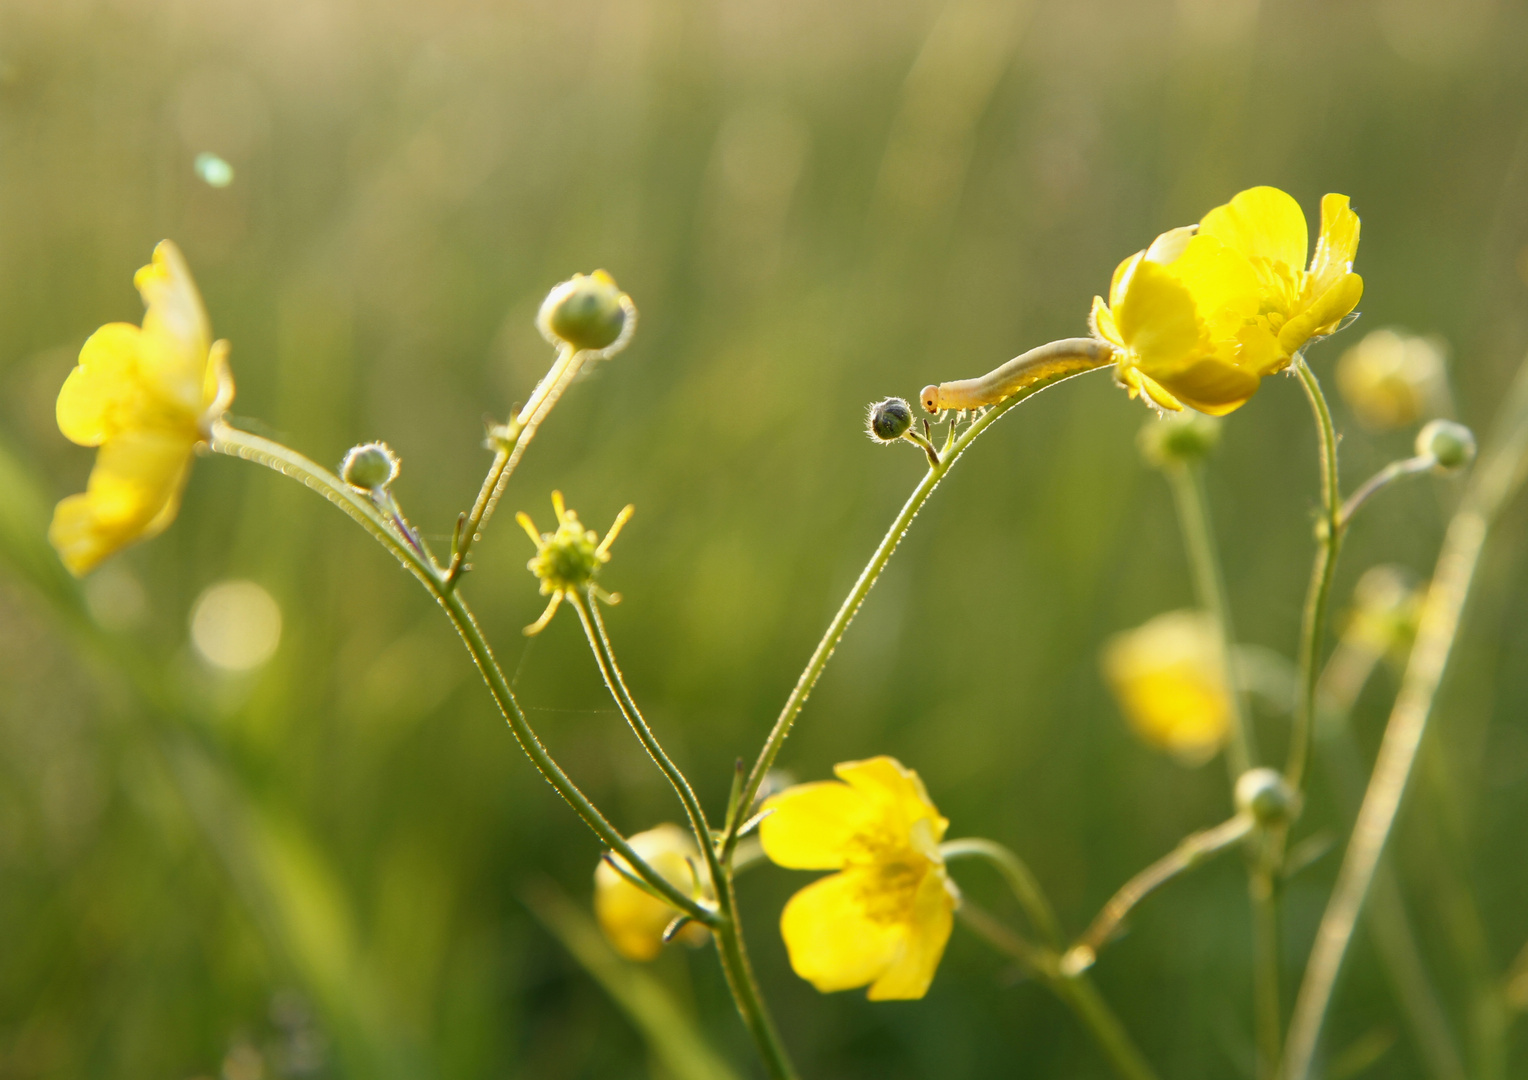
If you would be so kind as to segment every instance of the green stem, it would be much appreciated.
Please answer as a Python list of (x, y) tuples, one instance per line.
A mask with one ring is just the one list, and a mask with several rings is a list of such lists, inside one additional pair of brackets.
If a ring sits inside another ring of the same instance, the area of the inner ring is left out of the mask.
[(956, 912), (963, 924), (995, 948), (1011, 957), (1036, 978), (1045, 983), (1074, 1013), (1122, 1080), (1157, 1080), (1157, 1075), (1099, 992), (1085, 976), (1062, 974), (1056, 953), (1047, 949), (1040, 949), (1026, 941), (980, 907), (965, 900)]
[(1397, 480), (1429, 471), (1438, 465), (1437, 458), (1431, 454), (1423, 454), (1409, 458), (1392, 461), (1359, 487), (1342, 505), (1338, 517), (1344, 531), (1357, 512), (1370, 497)]
[(1315, 417), (1320, 449), (1322, 515), (1317, 528), (1318, 545), (1302, 620), (1299, 656), (1299, 690), (1285, 775), (1293, 791), (1301, 792), (1310, 754), (1323, 640), (1333, 581), (1344, 532), (1343, 507), (1338, 475), (1338, 441), (1328, 404), (1319, 382), (1301, 355), (1296, 355), (1294, 367)]
[(1201, 468), (1191, 465), (1179, 465), (1166, 468), (1188, 554), (1199, 604), (1216, 622), (1219, 648), (1219, 663), (1229, 695), (1231, 720), (1226, 756), (1232, 784), (1257, 762), (1255, 738), (1247, 718), (1244, 694), (1231, 661), (1234, 633), (1224, 575), (1208, 507)]
[(733, 886), (718, 856), (717, 845), (703, 809), (690, 783), (658, 742), (625, 683), (591, 589), (583, 594), (570, 594), (606, 685), (644, 748), (673, 787), (685, 810), (716, 889), (719, 920), (712, 928), (727, 982), (739, 1011), (773, 1080), (793, 1080), (795, 1073), (754, 976), (745, 947)]
[(1055, 948), (1063, 947), (1064, 939), (1058, 920), (1036, 877), (1019, 856), (1003, 845), (983, 838), (964, 838), (942, 843), (939, 850), (947, 862), (965, 858), (980, 858), (986, 860), (998, 870), (1025, 911), (1032, 926)]
[(720, 915), (684, 893), (645, 862), (554, 761), (529, 724), (471, 612), (456, 592), (446, 590), (439, 570), (417, 550), (373, 504), (326, 469), (279, 443), (238, 430), (219, 420), (213, 429), (210, 444), (214, 451), (261, 464), (301, 482), (323, 495), (369, 532), (418, 578), (438, 601), (457, 630), (519, 744), (545, 778), (607, 847), (618, 853), (645, 880), (677, 908), (707, 926), (716, 926)]
[(568, 386), (578, 374), (587, 353), (564, 344), (548, 372), (537, 385), (529, 400), (512, 420), (502, 438), (496, 440), (496, 452), (478, 496), (464, 526), (459, 528), (451, 560), (443, 579), (443, 590), (452, 591), (464, 571), (467, 556), (481, 529), (493, 512), (510, 478), (543, 422)]
[[(781, 711), (743, 786), (737, 813), (727, 829), (723, 844), (723, 862), (729, 861), (738, 838), (738, 828), (744, 820), (795, 721), (845, 631), (926, 500), (972, 442), (1007, 411), (1047, 387), (1086, 372), (1071, 371), (1043, 377), (990, 408), (977, 417), (922, 478), (867, 563), (818, 644)], [(1064, 344), (1073, 348), (1072, 355), (1098, 364), (1092, 371), (1107, 365), (1113, 357), (1108, 347), (1092, 339), (1066, 339)]]
[(1081, 971), (1091, 966), (1100, 950), (1112, 939), (1121, 923), (1138, 904), (1159, 887), (1244, 838), (1253, 825), (1249, 817), (1238, 815), (1217, 826), (1191, 834), (1183, 840), (1168, 854), (1134, 876), (1113, 895), (1068, 954), (1067, 967)]
[(1505, 503), (1521, 483), (1528, 460), (1528, 364), (1524, 362), (1503, 411), (1497, 436), (1482, 457), (1445, 535), (1433, 578), (1424, 602), (1417, 635), (1334, 889), (1323, 916), (1296, 1002), (1284, 1056), (1284, 1076), (1289, 1080), (1306, 1080), (1310, 1075), (1320, 1034), (1340, 970), (1395, 821), (1452, 651), (1489, 530)]

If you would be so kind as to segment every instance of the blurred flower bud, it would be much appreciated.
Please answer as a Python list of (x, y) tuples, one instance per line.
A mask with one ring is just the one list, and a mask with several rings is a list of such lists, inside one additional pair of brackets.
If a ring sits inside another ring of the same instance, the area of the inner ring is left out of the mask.
[(375, 442), (358, 445), (350, 449), (343, 460), (340, 471), (342, 479), (349, 485), (362, 491), (377, 492), (384, 490), (396, 479), (400, 468), (399, 460), (385, 443)]
[(1221, 421), (1206, 415), (1190, 411), (1183, 411), (1158, 419), (1149, 420), (1138, 433), (1138, 447), (1148, 463), (1158, 468), (1196, 463), (1206, 457), (1215, 449), (1220, 437)]
[(1415, 634), (1425, 587), (1418, 585), (1410, 572), (1398, 566), (1380, 565), (1371, 568), (1361, 576), (1354, 589), (1353, 604), (1343, 631), (1344, 640), (1361, 644), (1376, 654), (1404, 655), (1409, 649)]
[[(595, 871), (594, 906), (597, 919), (612, 947), (629, 960), (646, 961), (654, 959), (661, 951), (665, 930), (681, 912), (624, 878), (608, 861), (602, 860)], [(691, 836), (676, 824), (666, 823), (628, 838), (632, 849), (664, 878), (684, 893), (705, 893), (696, 884), (705, 881), (706, 872)], [(709, 933), (702, 924), (691, 922), (675, 936), (691, 946), (703, 944)], [(623, 868), (630, 869), (622, 857), (613, 853), (609, 858), (619, 861)]]
[(867, 428), (870, 435), (876, 441), (886, 443), (897, 441), (909, 430), (913, 419), (910, 405), (906, 400), (896, 397), (892, 397), (870, 406)]
[(1444, 351), (1439, 339), (1405, 334), (1389, 329), (1379, 329), (1371, 332), (1341, 355), (1335, 371), (1340, 394), (1361, 424), (1370, 430), (1381, 431), (1403, 428), (1447, 408), (1448, 394)]
[(1137, 629), (1117, 634), (1106, 644), (1102, 659), (1104, 675), (1127, 720), (1145, 742), (1169, 751), (1186, 764), (1200, 764), (1214, 756), (1228, 732), (1232, 704), (1221, 661), (1221, 637), (1213, 618), (1200, 611), (1180, 610), (1159, 615)]
[(1287, 823), (1296, 815), (1299, 798), (1279, 772), (1271, 768), (1255, 768), (1243, 773), (1237, 780), (1234, 794), (1237, 810), (1252, 817), (1258, 824), (1266, 826)]
[(1416, 452), (1419, 456), (1430, 455), (1436, 459), (1439, 470), (1447, 472), (1457, 471), (1468, 466), (1475, 458), (1477, 449), (1475, 437), (1468, 427), (1452, 421), (1439, 419), (1431, 421), (1419, 431), (1415, 445)]
[(566, 344), (577, 350), (604, 350), (617, 343), (635, 314), (634, 306), (606, 271), (598, 270), (589, 275), (578, 274), (554, 287), (543, 302), (537, 317), (537, 324), (543, 335), (554, 344)]

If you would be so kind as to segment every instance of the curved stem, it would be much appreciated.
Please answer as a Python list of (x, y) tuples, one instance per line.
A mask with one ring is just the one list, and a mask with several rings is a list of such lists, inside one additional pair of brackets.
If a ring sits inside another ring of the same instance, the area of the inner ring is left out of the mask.
[(1418, 633), (1336, 883), (1320, 925), (1296, 1003), (1285, 1051), (1284, 1076), (1289, 1080), (1306, 1080), (1310, 1075), (1321, 1030), (1349, 944), (1395, 822), (1460, 625), (1488, 532), (1505, 502), (1520, 485), (1528, 462), (1528, 365), (1523, 364), (1501, 417), (1498, 435), (1477, 466), (1458, 511), (1449, 524), (1422, 611)]
[(1124, 884), (1104, 906), (1063, 962), (1070, 969), (1081, 971), (1092, 965), (1098, 952), (1113, 938), (1118, 928), (1134, 907), (1160, 886), (1244, 838), (1252, 827), (1251, 819), (1243, 815), (1238, 815), (1217, 826), (1192, 834), (1179, 843), (1170, 853), (1144, 869)]
[(1058, 920), (1035, 875), (1017, 854), (1001, 844), (982, 838), (964, 838), (942, 843), (939, 850), (947, 862), (963, 858), (981, 858), (993, 865), (1002, 875), (1025, 912), (1033, 928), (1054, 947), (1060, 948), (1064, 941)]
[(1323, 639), (1335, 570), (1344, 532), (1343, 507), (1338, 475), (1338, 442), (1329, 407), (1319, 382), (1300, 354), (1293, 365), (1314, 414), (1320, 447), (1322, 513), (1317, 530), (1318, 545), (1302, 620), (1299, 660), (1299, 692), (1285, 774), (1289, 785), (1298, 793), (1302, 789), (1309, 758)]
[(1219, 663), (1225, 682), (1231, 707), (1229, 738), (1226, 749), (1226, 758), (1232, 784), (1258, 761), (1255, 738), (1247, 717), (1244, 694), (1231, 662), (1234, 633), (1227, 590), (1204, 489), (1202, 469), (1187, 464), (1166, 469), (1189, 557), (1198, 603), (1216, 622), (1219, 635)]
[(368, 501), (332, 473), (279, 443), (239, 430), (221, 421), (213, 426), (211, 444), (213, 451), (256, 462), (300, 481), (328, 499), (365, 528), (419, 579), (438, 601), (462, 639), (522, 749), (545, 778), (607, 847), (620, 854), (627, 863), (671, 904), (695, 920), (713, 928), (719, 921), (718, 913), (685, 894), (645, 862), (554, 761), (529, 724), (477, 623), (458, 593), (445, 591), (439, 571)]
[(1357, 512), (1369, 498), (1396, 480), (1426, 472), (1439, 464), (1433, 454), (1424, 454), (1391, 462), (1364, 483), (1343, 503), (1339, 512), (1339, 521), (1344, 530)]
[[(881, 541), (823, 635), (781, 711), (741, 790), (737, 813), (726, 824), (722, 858), (728, 862), (738, 839), (738, 830), (800, 712), (845, 631), (926, 500), (970, 444), (1007, 411), (1047, 387), (1086, 372), (1068, 371), (1032, 383), (984, 412), (970, 424), (923, 477)], [(1108, 347), (1093, 339), (1066, 339), (1078, 358), (1085, 358), (1097, 365), (1093, 370), (1106, 366), (1113, 357)]]
[(495, 429), (493, 433), (496, 452), (478, 496), (463, 526), (459, 527), (450, 563), (445, 574), (443, 586), (446, 591), (452, 591), (464, 571), (467, 554), (493, 511), (515, 469), (542, 423), (581, 368), (586, 353), (563, 344), (551, 368), (537, 385), (529, 400), (503, 430)]
[(743, 938), (732, 883), (719, 859), (716, 841), (701, 805), (686, 777), (669, 757), (646, 722), (625, 683), (591, 589), (587, 593), (569, 596), (578, 614), (606, 685), (644, 748), (673, 787), (683, 805), (715, 888), (720, 919), (712, 928), (725, 975), (739, 1011), (773, 1080), (789, 1080), (796, 1075), (754, 977)]
[(1017, 961), (1025, 970), (1048, 986), (1073, 1011), (1122, 1080), (1157, 1080), (1157, 1076), (1117, 1017), (1086, 976), (1063, 974), (1054, 951), (1033, 946), (983, 909), (967, 901), (956, 910), (961, 922), (995, 948)]

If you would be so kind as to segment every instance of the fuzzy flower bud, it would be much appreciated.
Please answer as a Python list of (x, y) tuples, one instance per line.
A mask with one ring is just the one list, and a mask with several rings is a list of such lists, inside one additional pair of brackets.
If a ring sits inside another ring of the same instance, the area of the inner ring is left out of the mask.
[(896, 397), (891, 397), (871, 406), (868, 415), (867, 430), (871, 437), (878, 442), (888, 443), (897, 441), (909, 430), (913, 419), (910, 405), (906, 400)]
[(619, 342), (636, 312), (632, 303), (605, 271), (598, 270), (589, 275), (578, 274), (554, 287), (543, 302), (537, 317), (537, 324), (543, 335), (554, 344), (565, 344), (579, 350), (604, 350)]
[(1475, 458), (1477, 449), (1475, 437), (1469, 428), (1456, 422), (1441, 419), (1429, 422), (1418, 434), (1415, 445), (1416, 452), (1419, 456), (1430, 455), (1436, 459), (1439, 471), (1452, 472), (1467, 467)]
[[(665, 931), (681, 912), (632, 883), (607, 861), (601, 861), (595, 872), (594, 906), (598, 921), (608, 941), (622, 956), (635, 961), (653, 960), (663, 948)], [(696, 890), (704, 897), (709, 890), (709, 880), (691, 835), (670, 822), (629, 837), (629, 842), (638, 855), (674, 886), (686, 891)], [(698, 923), (689, 923), (678, 933), (678, 939), (692, 946), (704, 944), (710, 933)], [(625, 869), (631, 870), (621, 855), (609, 855)]]
[(352, 487), (367, 492), (376, 492), (384, 490), (396, 479), (400, 469), (400, 461), (385, 443), (375, 442), (355, 446), (347, 452), (340, 468), (341, 478)]
[(1260, 825), (1267, 826), (1285, 823), (1294, 818), (1300, 798), (1277, 770), (1265, 767), (1250, 770), (1240, 775), (1235, 786), (1235, 803), (1239, 811), (1250, 816)]
[(1138, 435), (1138, 448), (1147, 462), (1157, 468), (1196, 463), (1212, 453), (1219, 441), (1221, 421), (1196, 412), (1185, 411), (1149, 421), (1142, 427)]

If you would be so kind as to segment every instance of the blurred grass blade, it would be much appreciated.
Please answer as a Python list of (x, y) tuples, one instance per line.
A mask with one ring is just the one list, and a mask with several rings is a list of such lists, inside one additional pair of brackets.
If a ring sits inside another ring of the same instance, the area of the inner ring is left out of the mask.
[(652, 1055), (673, 1080), (739, 1080), (738, 1074), (723, 1062), (709, 1046), (691, 1018), (680, 1007), (668, 990), (652, 975), (619, 957), (610, 947), (591, 918), (551, 881), (542, 880), (525, 889), (521, 898), (538, 921), (561, 942), (585, 970), (603, 987), (645, 1039)]

